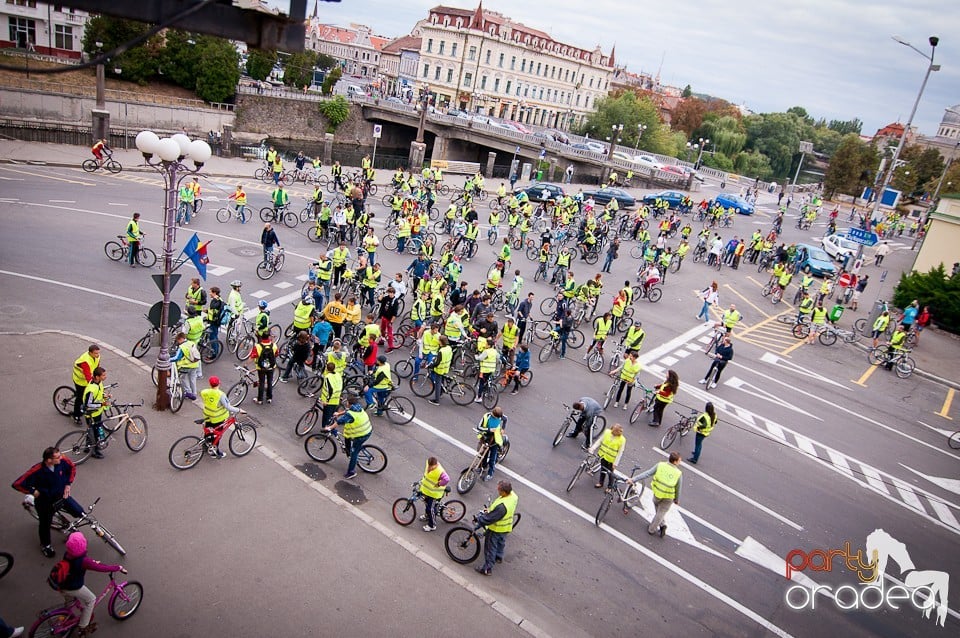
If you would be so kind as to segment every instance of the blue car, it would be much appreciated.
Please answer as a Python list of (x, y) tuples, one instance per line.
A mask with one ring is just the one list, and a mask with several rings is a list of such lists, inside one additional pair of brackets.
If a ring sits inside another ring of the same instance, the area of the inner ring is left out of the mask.
[(821, 247), (801, 243), (796, 245), (797, 250), (802, 254), (798, 266), (798, 272), (805, 268), (809, 267), (811, 275), (822, 277), (836, 275), (837, 268), (834, 262), (831, 258)]
[(675, 209), (680, 207), (681, 202), (685, 195), (681, 192), (677, 191), (662, 191), (643, 196), (642, 201), (645, 205), (652, 206), (657, 198), (667, 201), (670, 208)]
[(745, 215), (752, 215), (755, 211), (754, 205), (747, 201), (737, 194), (725, 193), (721, 193), (713, 200), (725, 208), (733, 208), (737, 213)]

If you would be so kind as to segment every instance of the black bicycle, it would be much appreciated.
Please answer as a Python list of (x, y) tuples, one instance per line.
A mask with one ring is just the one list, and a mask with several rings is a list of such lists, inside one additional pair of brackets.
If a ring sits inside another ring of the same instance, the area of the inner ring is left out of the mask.
[[(101, 499), (98, 497), (86, 510), (82, 515), (71, 520), (63, 513), (64, 500), (57, 501), (53, 506), (54, 513), (51, 523), (51, 528), (62, 532), (67, 536), (83, 527), (90, 527), (95, 534), (121, 555), (126, 555), (125, 550), (115, 537), (100, 521), (93, 517), (92, 512)], [(39, 517), (32, 496), (28, 495), (24, 500), (22, 505), (29, 515), (39, 521)]]
[[(486, 531), (484, 527), (476, 524), (476, 516), (471, 527), (461, 525), (450, 529), (445, 536), (444, 540), (446, 553), (451, 559), (460, 564), (468, 564), (476, 560), (480, 553), (482, 545), (482, 539)], [(522, 515), (518, 512), (513, 515), (513, 530), (516, 530)]]
[[(393, 503), (392, 514), (395, 521), (402, 526), (408, 526), (416, 520), (417, 516), (416, 501), (424, 499), (420, 491), (420, 481), (412, 483), (412, 492), (410, 496), (405, 498), (399, 498)], [(446, 499), (450, 492), (449, 485), (445, 489), (445, 496), (440, 499), (435, 499), (433, 503), (435, 520), (438, 518), (449, 524), (457, 523), (464, 517), (466, 510), (465, 504), (457, 499)], [(419, 519), (427, 520), (426, 514), (422, 514)]]

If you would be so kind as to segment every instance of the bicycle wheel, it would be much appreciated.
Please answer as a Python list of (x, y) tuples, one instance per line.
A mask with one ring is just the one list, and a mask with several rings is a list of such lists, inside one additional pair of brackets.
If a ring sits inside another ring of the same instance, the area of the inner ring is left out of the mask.
[(574, 329), (569, 333), (568, 340), (568, 344), (571, 348), (578, 349), (585, 343), (584, 333), (578, 329)]
[(421, 372), (410, 378), (409, 384), (412, 392), (417, 396), (423, 398), (430, 397), (434, 390), (434, 385), (433, 381), (428, 373)]
[(546, 363), (553, 355), (557, 350), (557, 344), (552, 339), (551, 341), (543, 345), (538, 355), (538, 359), (540, 363)]
[(183, 387), (178, 383), (171, 387), (168, 379), (168, 390), (170, 393), (170, 411), (173, 413), (177, 413), (182, 407), (184, 398)]
[(362, 445), (358, 457), (358, 468), (366, 473), (377, 474), (381, 472), (387, 467), (388, 459), (382, 449), (375, 445)]
[(150, 350), (153, 331), (149, 332), (139, 340), (135, 344), (130, 354), (135, 358), (140, 359)]
[(229, 448), (232, 454), (238, 457), (246, 456), (254, 448), (257, 438), (257, 429), (251, 423), (241, 423), (237, 422), (234, 427), (229, 440)]
[(805, 323), (798, 323), (793, 326), (792, 331), (793, 336), (799, 339), (804, 339), (809, 335), (810, 329), (810, 325)]
[(854, 325), (854, 329), (858, 332), (864, 335), (868, 334), (867, 333), (867, 322), (865, 318), (860, 318), (855, 321)]
[(63, 607), (43, 614), (36, 620), (29, 630), (28, 635), (32, 638), (57, 638), (71, 635), (78, 621), (78, 617)]
[(274, 222), (276, 221), (274, 209), (271, 207), (264, 207), (260, 209), (259, 214), (261, 221), (265, 222)]
[(259, 168), (255, 170), (254, 178), (259, 181), (265, 181), (269, 175), (265, 168)]
[(306, 436), (311, 431), (318, 421), (320, 416), (320, 411), (314, 407), (305, 412), (298, 420), (295, 426), (295, 432), (297, 436)]
[(403, 526), (409, 526), (417, 517), (415, 501), (410, 498), (398, 498), (393, 504), (391, 511), (395, 522)]
[(456, 489), (459, 494), (467, 494), (473, 489), (479, 477), (481, 469), (479, 466), (479, 462), (475, 459), (471, 466), (462, 471), (458, 479)]
[(85, 159), (81, 165), (82, 169), (87, 172), (94, 172), (98, 169), (98, 165), (95, 159)]
[(603, 356), (597, 349), (591, 352), (588, 358), (588, 369), (592, 372), (598, 372), (603, 366), (604, 361)]
[(69, 386), (58, 386), (53, 393), (53, 402), (56, 410), (61, 414), (65, 416), (71, 416), (73, 413), (73, 407), (75, 399), (75, 389)]
[(665, 450), (669, 448), (677, 438), (680, 429), (678, 425), (672, 425), (663, 436), (661, 440), (660, 445), (661, 449)]
[(492, 384), (488, 384), (488, 387), (482, 396), (482, 400), (481, 404), (488, 410), (492, 410), (497, 404), (499, 400), (499, 394), (493, 386)]
[(126, 424), (124, 433), (125, 443), (130, 450), (134, 452), (139, 452), (144, 448), (147, 440), (147, 423), (144, 417), (134, 414)]
[(120, 585), (118, 589), (112, 595), (108, 603), (108, 612), (111, 617), (119, 621), (124, 621), (133, 615), (138, 609), (142, 601), (143, 588), (140, 582), (136, 581), (129, 581)]
[(826, 346), (830, 346), (834, 344), (837, 340), (837, 334), (832, 330), (826, 330), (819, 333), (818, 339), (820, 343)]
[(440, 518), (446, 523), (451, 524), (459, 522), (466, 515), (466, 507), (465, 503), (457, 499), (443, 501), (439, 508)]
[(390, 397), (384, 409), (388, 420), (395, 425), (404, 425), (410, 423), (415, 416), (416, 412), (415, 404), (407, 397), (394, 395)]
[(556, 299), (553, 297), (549, 297), (542, 302), (540, 306), (540, 310), (545, 316), (549, 317), (553, 315), (556, 308)]
[(475, 389), (471, 386), (461, 382), (454, 382), (449, 389), (449, 394), (452, 400), (456, 405), (463, 406), (468, 406), (475, 400), (476, 396)]
[(217, 210), (216, 219), (221, 223), (225, 223), (230, 221), (232, 215), (232, 211), (228, 208), (224, 207)]
[[(400, 378), (405, 379), (410, 378), (413, 372), (413, 364), (409, 359), (405, 359), (400, 361), (394, 366), (393, 370)], [(409, 337), (405, 337), (403, 334), (399, 333), (395, 335), (395, 341), (406, 341)], [(402, 343), (398, 348), (403, 347)]]
[(597, 440), (602, 433), (606, 428), (606, 418), (602, 415), (597, 415), (594, 419), (592, 426), (592, 440)]
[(300, 220), (298, 214), (292, 211), (288, 211), (282, 215), (282, 220), (284, 225), (289, 228), (295, 228), (298, 224)]
[(565, 418), (555, 436), (552, 443), (552, 447), (557, 447), (563, 440), (571, 423), (571, 419), (569, 417)]
[(249, 391), (249, 385), (245, 380), (241, 380), (232, 385), (227, 391), (227, 397), (230, 403), (235, 407), (239, 407), (243, 402), (247, 396)]
[(605, 394), (603, 404), (603, 408), (606, 409), (609, 405), (616, 393), (617, 388), (619, 384), (619, 381), (614, 381)]
[(520, 383), (521, 387), (527, 387), (531, 382), (534, 374), (532, 369), (527, 371), (520, 373)]
[(796, 325), (796, 314), (791, 312), (786, 312), (788, 313), (783, 313), (777, 316), (777, 321), (785, 324), (792, 325)]
[(297, 389), (299, 395), (305, 397), (311, 397), (316, 395), (321, 389), (324, 380), (322, 376), (316, 374), (306, 378), (299, 383)]
[(608, 512), (614, 496), (613, 491), (609, 491), (605, 496), (599, 508), (595, 517), (595, 525), (599, 527), (607, 513)]
[(124, 256), (125, 252), (123, 246), (119, 243), (115, 241), (108, 241), (104, 246), (104, 252), (109, 259), (113, 261), (120, 261)]
[(141, 266), (147, 268), (152, 268), (156, 265), (157, 259), (157, 255), (152, 249), (141, 247), (137, 254), (137, 263)]
[(55, 445), (64, 455), (77, 465), (81, 464), (89, 458), (93, 451), (94, 447), (90, 442), (88, 429), (83, 429), (69, 432), (60, 438)]
[(899, 360), (898, 360), (895, 366), (895, 372), (899, 378), (908, 378), (912, 373), (916, 367), (913, 359), (909, 357), (905, 357)]
[(325, 433), (316, 433), (309, 436), (304, 443), (305, 450), (310, 458), (316, 461), (324, 463), (329, 461), (335, 457), (337, 452), (337, 445), (335, 439)]
[(851, 330), (852, 331), (844, 331), (841, 336), (842, 340), (846, 343), (850, 344), (859, 342), (861, 336), (859, 332)]
[(568, 484), (565, 490), (568, 492), (572, 491), (573, 487), (582, 475), (587, 465), (587, 461), (585, 460), (580, 463), (575, 473)]
[(115, 174), (122, 172), (122, 165), (115, 160), (110, 159), (104, 164), (109, 172)]
[(662, 290), (658, 287), (654, 286), (649, 289), (647, 294), (647, 298), (651, 303), (655, 303), (659, 301), (662, 295)]
[(446, 533), (444, 542), (447, 555), (453, 560), (460, 564), (469, 564), (476, 560), (480, 553), (481, 549), (481, 544), (478, 535), (471, 529), (467, 527), (459, 526), (453, 528)]
[(191, 436), (180, 437), (171, 447), (168, 456), (168, 460), (173, 467), (179, 470), (189, 469), (195, 465), (202, 459), (204, 452), (203, 440), (196, 436)]
[(882, 346), (875, 347), (868, 354), (868, 360), (871, 365), (878, 365), (884, 364), (887, 362), (888, 358), (886, 347)]
[(236, 355), (239, 361), (244, 361), (248, 360), (256, 344), (256, 339), (251, 335), (246, 335), (238, 341), (236, 352)]
[(10, 554), (6, 552), (0, 552), (0, 579), (4, 576), (9, 572), (13, 565), (14, 561), (14, 557)]
[(639, 419), (640, 415), (647, 411), (649, 404), (648, 400), (646, 396), (643, 397), (635, 407), (631, 414), (629, 418), (629, 423), (633, 424)]
[(960, 449), (960, 431), (954, 433), (948, 437), (948, 446), (952, 449)]
[(267, 280), (273, 277), (275, 270), (272, 264), (265, 261), (261, 261), (257, 266), (256, 273), (258, 277), (262, 280)]
[(204, 363), (209, 364), (214, 362), (219, 358), (223, 351), (223, 343), (218, 339), (212, 341), (208, 339), (204, 339), (201, 343), (200, 348), (201, 359)]

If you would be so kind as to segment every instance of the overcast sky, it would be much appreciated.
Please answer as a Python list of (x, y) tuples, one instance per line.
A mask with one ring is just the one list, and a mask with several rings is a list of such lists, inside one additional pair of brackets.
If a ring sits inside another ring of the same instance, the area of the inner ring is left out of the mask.
[[(923, 134), (934, 135), (946, 107), (960, 105), (960, 8), (955, 0), (728, 0), (677, 0), (637, 2), (626, 0), (541, 0), (535, 3), (512, 0), (484, 0), (484, 7), (551, 34), (558, 41), (586, 48), (600, 44), (606, 53), (616, 43), (616, 60), (633, 72), (660, 73), (662, 83), (683, 87), (689, 83), (695, 92), (707, 93), (760, 112), (784, 111), (792, 106), (801, 105), (815, 118), (863, 120), (863, 133), (869, 135), (887, 123), (908, 118), (928, 64), (922, 56), (890, 38), (896, 34), (929, 55), (929, 35), (942, 37), (934, 58), (943, 70), (932, 73), (913, 123)], [(321, 21), (345, 26), (351, 23), (367, 24), (380, 35), (394, 37), (405, 34), (437, 4), (473, 9), (476, 3), (417, 0), (344, 0), (338, 3), (319, 2)], [(313, 12), (314, 0), (308, 0), (308, 16)], [(277, 6), (288, 4), (282, 0), (270, 0)]]

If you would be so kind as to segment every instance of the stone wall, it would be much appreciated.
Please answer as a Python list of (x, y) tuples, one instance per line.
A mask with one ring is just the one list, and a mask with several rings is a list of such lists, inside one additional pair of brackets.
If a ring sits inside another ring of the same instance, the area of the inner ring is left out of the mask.
[(328, 124), (327, 120), (319, 111), (317, 101), (292, 100), (268, 96), (237, 94), (235, 131), (239, 134), (254, 134), (265, 137), (322, 141)]

